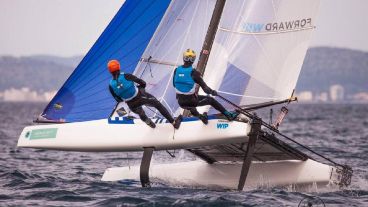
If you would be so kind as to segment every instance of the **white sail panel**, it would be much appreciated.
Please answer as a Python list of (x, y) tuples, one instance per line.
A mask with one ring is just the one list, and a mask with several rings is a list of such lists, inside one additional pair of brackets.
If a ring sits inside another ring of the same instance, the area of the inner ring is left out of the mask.
[(204, 41), (216, 0), (189, 0), (185, 1), (179, 0), (173, 0), (170, 5), (154, 36), (145, 51), (140, 62), (136, 68), (134, 74), (147, 82), (146, 90), (158, 98), (169, 110), (173, 114), (177, 114), (178, 105), (175, 96), (175, 91), (172, 84), (172, 77), (174, 69), (179, 65), (183, 64), (182, 55), (186, 49), (190, 48), (196, 51), (200, 51)]
[(204, 77), (211, 87), (220, 91), (220, 94), (241, 105), (258, 103), (275, 100), (280, 100), (288, 98), (291, 94), (296, 85), (298, 78), (308, 46), (309, 40), (316, 23), (316, 17), (320, 0), (232, 0), (226, 3), (220, 24), (206, 69)]

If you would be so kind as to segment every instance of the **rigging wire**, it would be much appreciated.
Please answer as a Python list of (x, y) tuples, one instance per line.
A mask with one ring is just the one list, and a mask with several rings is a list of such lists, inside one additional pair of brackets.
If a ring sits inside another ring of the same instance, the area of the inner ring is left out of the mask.
[(265, 97), (251, 96), (238, 94), (222, 91), (218, 90), (217, 92), (229, 95), (240, 97), (252, 98), (259, 99), (265, 99), (274, 100), (278, 100), (277, 98)]
[(165, 151), (170, 155), (171, 158), (176, 158), (175, 152), (176, 153), (175, 149), (174, 148), (173, 153), (172, 153), (168, 150)]
[(140, 76), (141, 79), (144, 74), (147, 68), (147, 65), (149, 67), (151, 78), (154, 78), (152, 72), (152, 68), (150, 64), (150, 60), (152, 59), (152, 56), (150, 55), (147, 60), (146, 62), (147, 62)]
[[(273, 127), (267, 123), (262, 120), (261, 121), (263, 126), (264, 126), (275, 133), (294, 143), (320, 157), (328, 161), (336, 166), (338, 166), (344, 168), (346, 167), (326, 157), (306, 146), (300, 143), (285, 135), (281, 133)], [(240, 107), (234, 103), (229, 100), (225, 98), (220, 95), (218, 95), (218, 97), (236, 108), (243, 114), (252, 119), (257, 118), (257, 116), (250, 113)]]

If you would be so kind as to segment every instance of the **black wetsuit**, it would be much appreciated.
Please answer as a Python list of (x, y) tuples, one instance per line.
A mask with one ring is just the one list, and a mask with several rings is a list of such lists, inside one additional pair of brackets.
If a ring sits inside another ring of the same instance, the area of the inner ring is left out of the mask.
[[(140, 118), (146, 123), (149, 119), (145, 113), (145, 112), (142, 107), (144, 105), (154, 107), (171, 123), (175, 122), (173, 118), (164, 106), (152, 95), (146, 92), (144, 89), (146, 86), (146, 82), (142, 80), (131, 74), (124, 74), (125, 79), (139, 84), (138, 87), (139, 91), (136, 97), (133, 98), (133, 99), (126, 102), (131, 111), (139, 115)], [(109, 90), (112, 95), (117, 102), (122, 102), (123, 100), (118, 96), (114, 93), (113, 89), (109, 85)]]
[[(210, 96), (197, 95), (197, 94), (188, 95), (180, 94), (176, 94), (176, 97), (180, 106), (185, 109), (189, 110), (194, 116), (199, 117), (200, 113), (197, 111), (196, 107), (201, 106), (210, 105), (223, 114), (225, 113), (226, 109), (217, 101), (212, 97)], [(203, 80), (200, 73), (196, 70), (194, 68), (190, 76), (193, 78), (194, 82), (198, 84), (203, 90), (205, 93), (209, 94), (213, 94), (216, 92), (215, 91), (208, 87), (206, 83)], [(174, 75), (175, 76), (176, 74), (176, 70), (175, 68)], [(173, 84), (175, 88), (175, 84), (173, 80)]]

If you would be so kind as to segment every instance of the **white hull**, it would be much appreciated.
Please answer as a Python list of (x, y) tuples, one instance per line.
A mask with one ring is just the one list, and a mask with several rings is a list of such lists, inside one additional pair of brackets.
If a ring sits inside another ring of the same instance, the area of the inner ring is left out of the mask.
[[(331, 183), (334, 176), (334, 168), (309, 159), (308, 161), (303, 161), (252, 162), (245, 184), (244, 190), (260, 187), (287, 186), (291, 185), (296, 188), (301, 187), (304, 189), (310, 187), (321, 187), (326, 186)], [(202, 161), (192, 161), (170, 164), (164, 164), (152, 165), (149, 172), (150, 179), (169, 183), (170, 185), (181, 186), (233, 189), (237, 189), (242, 163), (236, 164), (232, 163), (224, 164), (222, 163), (208, 164)], [(106, 170), (101, 181), (108, 181), (135, 180), (139, 181), (139, 166), (127, 167), (110, 168)]]
[[(153, 147), (157, 150), (175, 149), (179, 149), (220, 144), (243, 142), (247, 140), (250, 128), (249, 124), (241, 122), (230, 122), (220, 119), (209, 120), (208, 125), (204, 125), (199, 121), (194, 121), (182, 122), (181, 126), (179, 130), (175, 130), (171, 124), (167, 123), (157, 124), (156, 128), (152, 129), (140, 120), (134, 120), (135, 124), (109, 124), (107, 119), (102, 120), (83, 122), (59, 124), (37, 125), (24, 128), (18, 141), (18, 147), (24, 147), (63, 150), (80, 151), (142, 151), (144, 147)], [(32, 139), (33, 130), (38, 130), (41, 129), (57, 129), (55, 137), (51, 136)], [(227, 125), (227, 128), (222, 127)]]
[[(157, 124), (156, 129), (152, 129), (139, 120), (134, 120), (135, 124), (109, 124), (108, 120), (101, 120), (86, 122), (61, 124), (39, 125), (26, 127), (21, 134), (18, 143), (18, 147), (24, 147), (48, 149), (82, 151), (142, 151), (147, 147), (157, 150), (178, 149), (186, 149), (218, 145), (241, 143), (247, 143), (249, 139), (248, 135), (251, 127), (250, 123), (238, 122), (230, 122), (220, 119), (212, 119), (207, 126), (197, 120), (183, 122), (179, 130), (175, 130), (171, 124), (167, 123)], [(200, 161), (152, 165), (149, 171), (150, 178), (168, 182), (175, 185), (206, 187), (218, 187), (228, 189), (236, 189), (238, 184), (241, 171), (242, 163), (225, 162), (217, 162), (210, 164)], [(245, 184), (245, 189), (263, 186), (308, 185), (316, 184), (321, 185), (326, 185), (331, 182), (331, 176), (334, 168), (308, 159), (304, 161), (293, 160), (281, 161), (252, 162)], [(101, 180), (108, 181), (115, 181), (129, 179), (140, 180), (139, 166), (130, 168), (126, 167), (107, 169)], [(274, 153), (276, 148), (264, 145), (264, 148)]]

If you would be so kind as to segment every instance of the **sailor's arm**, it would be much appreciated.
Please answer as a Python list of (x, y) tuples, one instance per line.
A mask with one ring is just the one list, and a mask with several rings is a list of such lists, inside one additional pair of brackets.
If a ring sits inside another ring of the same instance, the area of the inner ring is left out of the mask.
[(111, 86), (109, 86), (109, 90), (114, 99), (118, 102), (122, 102), (123, 101), (120, 97), (116, 95)]
[(125, 79), (128, 80), (138, 83), (140, 85), (137, 87), (144, 88), (146, 87), (146, 82), (143, 80), (131, 74), (124, 74)]
[(209, 87), (207, 85), (203, 80), (200, 73), (198, 71), (194, 70), (193, 69), (192, 75), (191, 73), (193, 79), (196, 83), (200, 85), (200, 86), (203, 90), (204, 92), (208, 94), (217, 95), (217, 92), (214, 90), (213, 90)]

